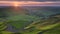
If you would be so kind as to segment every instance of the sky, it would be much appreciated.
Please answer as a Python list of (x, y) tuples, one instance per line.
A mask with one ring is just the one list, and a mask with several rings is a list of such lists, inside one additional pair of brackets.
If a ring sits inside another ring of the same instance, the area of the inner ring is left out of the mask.
[[(6, 0), (9, 1), (60, 1), (60, 0)], [(0, 0), (1, 1), (7, 1), (5, 0)]]
[(1, 1), (41, 1), (39, 2), (44, 1), (60, 1), (60, 0), (0, 0)]
[(0, 0), (0, 6), (60, 6), (60, 0)]

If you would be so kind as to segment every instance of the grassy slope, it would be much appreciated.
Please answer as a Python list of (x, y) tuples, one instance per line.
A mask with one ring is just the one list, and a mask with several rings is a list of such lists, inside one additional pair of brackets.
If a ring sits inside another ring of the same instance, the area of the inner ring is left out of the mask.
[[(60, 32), (60, 21), (57, 20), (60, 20), (60, 17), (59, 19), (57, 18), (51, 18), (49, 19), (48, 19), (44, 21), (43, 20), (43, 24), (36, 22), (38, 23), (32, 24), (34, 25), (30, 27), (30, 24), (28, 27), (30, 28), (27, 28), (27, 30), (21, 33), (24, 34), (36, 34), (40, 32), (43, 32), (43, 34), (59, 34)], [(31, 29), (33, 27), (36, 29)], [(34, 23), (34, 22), (33, 21), (33, 23)], [(58, 30), (58, 28), (59, 28), (59, 29)], [(31, 32), (31, 30), (32, 30), (32, 31)], [(48, 31), (48, 32), (47, 33), (47, 31)]]
[[(25, 31), (21, 33), (24, 34), (36, 34), (41, 31), (45, 34), (59, 34), (60, 32), (60, 28), (59, 30), (60, 25), (54, 24), (47, 26), (44, 25), (44, 27), (39, 28), (41, 27), (37, 28), (38, 25), (39, 27), (39, 22), (36, 27), (36, 25), (32, 26), (36, 29), (32, 29), (32, 32), (31, 30), (27, 30), (25, 33)], [(30, 16), (24, 15), (23, 16), (21, 15), (19, 16), (12, 16), (8, 18), (11, 25), (15, 26), (16, 28), (20, 28), (25, 24), (29, 22), (31, 21), (29, 20), (34, 20), (34, 21), (38, 19), (38, 18), (34, 16)], [(43, 32), (42, 30), (47, 30), (49, 31), (47, 32)], [(48, 21), (49, 21), (49, 20), (48, 19)], [(57, 23), (57, 22), (56, 21), (56, 23)], [(59, 23), (60, 23), (60, 22), (59, 21)], [(56, 27), (55, 28), (55, 26), (56, 26)], [(49, 29), (50, 30), (48, 30), (48, 29)], [(27, 31), (28, 31), (28, 32), (27, 33)]]
[(18, 28), (24, 27), (25, 23), (27, 26), (28, 23), (32, 23), (30, 22), (38, 19), (38, 18), (34, 16), (23, 15), (19, 15), (17, 16), (13, 16), (9, 17), (9, 23), (17, 28)]
[[(43, 33), (43, 34), (60, 34), (60, 24), (59, 25), (47, 31), (48, 31)], [(60, 22), (59, 22), (60, 23)]]

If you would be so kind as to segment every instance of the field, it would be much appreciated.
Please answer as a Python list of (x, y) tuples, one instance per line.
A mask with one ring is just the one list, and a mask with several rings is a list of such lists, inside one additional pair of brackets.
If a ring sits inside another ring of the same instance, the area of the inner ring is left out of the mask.
[(32, 7), (18, 7), (18, 10), (17, 10), (12, 7), (6, 7), (0, 8), (0, 34), (59, 34), (60, 32), (60, 7), (34, 7), (30, 6)]

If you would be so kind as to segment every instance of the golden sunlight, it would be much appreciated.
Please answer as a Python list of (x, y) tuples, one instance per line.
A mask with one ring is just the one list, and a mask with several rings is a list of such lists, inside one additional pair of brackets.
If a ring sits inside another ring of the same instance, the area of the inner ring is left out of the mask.
[(12, 5), (13, 3), (14, 10), (18, 10), (19, 4), (18, 2), (13, 2)]
[(18, 5), (19, 7), (18, 2), (15, 2), (13, 3), (14, 7), (18, 7)]

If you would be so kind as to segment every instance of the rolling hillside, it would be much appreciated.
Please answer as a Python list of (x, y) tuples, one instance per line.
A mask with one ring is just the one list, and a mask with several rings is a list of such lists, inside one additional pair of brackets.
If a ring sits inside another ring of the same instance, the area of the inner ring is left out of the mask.
[[(1, 12), (0, 12), (0, 17), (2, 21), (2, 25), (3, 25), (2, 28), (4, 25), (7, 26), (6, 28), (3, 29), (3, 31), (1, 31), (1, 32), (5, 33), (5, 32), (7, 32), (7, 31), (11, 33), (18, 33), (18, 32), (22, 34), (59, 34), (60, 33), (60, 10), (59, 11), (60, 7), (18, 7), (18, 8), (14, 8), (14, 7), (4, 7), (4, 8), (0, 8), (0, 10)], [(3, 20), (5, 20), (4, 22)], [(1, 21), (0, 22), (1, 23)], [(5, 23), (7, 23), (5, 24)], [(7, 24), (7, 25), (6, 25)], [(1, 28), (1, 27), (0, 27)]]

